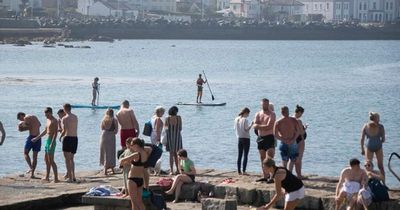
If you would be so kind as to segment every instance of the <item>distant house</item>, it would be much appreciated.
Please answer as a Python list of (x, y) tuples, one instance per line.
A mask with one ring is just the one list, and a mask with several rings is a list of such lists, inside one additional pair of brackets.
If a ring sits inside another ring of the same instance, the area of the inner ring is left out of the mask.
[(233, 14), (237, 17), (241, 17), (248, 18), (256, 19), (260, 18), (261, 8), (260, 1), (258, 0), (231, 0), (230, 3), (230, 9)]
[(304, 10), (304, 14), (309, 16), (316, 15), (321, 15), (325, 21), (330, 22), (348, 21), (354, 19), (354, 7), (353, 0), (298, 0), (305, 5)]
[(266, 1), (265, 1), (267, 12), (269, 19), (278, 20), (283, 20), (292, 19), (296, 16), (299, 16), (303, 14), (303, 10), (304, 4), (296, 0), (268, 0)]
[(139, 10), (148, 11), (157, 11), (172, 12), (176, 12), (177, 4), (176, 0), (126, 0), (129, 4), (133, 5), (137, 5), (137, 6)]
[[(0, 9), (11, 11), (20, 12), (22, 7), (21, 8), (22, 4), (20, 0), (0, 0)], [(40, 0), (29, 0), (25, 6), (29, 8), (35, 8), (33, 9), (41, 8), (42, 6), (42, 1)]]
[(78, 0), (77, 11), (78, 12), (84, 15), (93, 16), (104, 16), (125, 17), (133, 17), (138, 15), (138, 10), (133, 7), (125, 1), (111, 0)]
[(354, 0), (354, 18), (359, 20), (362, 22), (387, 22), (396, 21), (400, 16), (400, 0)]

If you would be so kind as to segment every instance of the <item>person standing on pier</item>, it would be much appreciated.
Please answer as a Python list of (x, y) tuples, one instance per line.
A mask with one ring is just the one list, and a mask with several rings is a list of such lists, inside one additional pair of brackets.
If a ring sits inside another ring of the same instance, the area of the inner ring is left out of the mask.
[(43, 177), (43, 180), (49, 182), (50, 169), (53, 168), (54, 178), (54, 183), (55, 183), (59, 182), (58, 177), (57, 166), (54, 160), (54, 156), (57, 138), (58, 130), (58, 124), (57, 119), (53, 116), (53, 112), (51, 107), (47, 107), (44, 112), (47, 120), (46, 127), (44, 131), (38, 136), (33, 139), (32, 141), (36, 141), (47, 134), (48, 136), (45, 143), (45, 155), (46, 171), (46, 175), (44, 179)]
[(69, 182), (76, 182), (75, 171), (74, 156), (77, 152), (78, 140), (77, 134), (78, 118), (75, 114), (71, 113), (71, 105), (67, 103), (68, 104), (64, 104), (63, 109), (66, 114), (62, 119), (62, 123), (63, 127), (61, 135), (62, 139), (63, 137), (62, 144), (62, 149), (64, 154), (66, 167), (67, 171), (67, 177), (66, 181)]
[[(29, 135), (26, 139), (24, 150), (24, 156), (27, 163), (29, 167), (29, 169), (26, 173), (31, 173), (31, 178), (35, 178), (34, 174), (36, 167), (37, 163), (37, 159), (38, 153), (41, 149), (41, 139), (37, 139), (36, 141), (33, 141), (34, 138), (40, 134), (40, 128), (41, 124), (37, 117), (33, 115), (27, 115), (23, 112), (19, 112), (17, 115), (17, 119), (21, 121), (18, 125), (18, 130), (21, 132), (28, 130), (29, 130)], [(32, 163), (31, 161), (31, 157), (30, 159), (29, 153), (32, 148), (33, 153), (32, 158)]]
[(203, 80), (202, 75), (203, 74), (199, 74), (199, 76), (196, 82), (197, 88), (197, 96), (196, 103), (202, 103), (201, 100), (202, 100), (203, 90), (203, 84), (207, 83), (207, 80)]
[(121, 126), (120, 133), (120, 141), (122, 149), (123, 150), (127, 149), (126, 148), (126, 140), (130, 137), (134, 138), (138, 136), (139, 134), (139, 125), (138, 123), (135, 115), (133, 109), (129, 108), (129, 101), (125, 100), (122, 103), (120, 110), (117, 112), (116, 117), (118, 121)]
[(92, 96), (92, 101), (91, 105), (93, 106), (97, 106), (96, 105), (97, 96), (99, 95), (99, 88), (100, 84), (98, 83), (99, 79), (100, 78), (96, 77), (95, 76), (94, 81), (92, 84), (92, 92), (93, 98)]
[[(255, 117), (254, 122), (253, 128), (257, 130), (258, 134), (257, 143), (260, 156), (261, 165), (263, 169), (263, 162), (266, 158), (273, 159), (275, 154), (275, 138), (273, 134), (273, 128), (275, 123), (276, 117), (275, 113), (269, 109), (269, 100), (265, 98), (261, 100), (261, 104), (262, 110), (256, 113)], [(270, 175), (263, 170), (263, 178), (256, 181), (267, 181), (271, 182)]]

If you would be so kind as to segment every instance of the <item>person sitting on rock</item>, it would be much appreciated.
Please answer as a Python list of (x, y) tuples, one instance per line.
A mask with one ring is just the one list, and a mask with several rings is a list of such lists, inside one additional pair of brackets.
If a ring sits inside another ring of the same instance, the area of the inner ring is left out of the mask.
[(350, 167), (346, 167), (346, 168), (342, 170), (339, 181), (336, 188), (336, 210), (339, 210), (342, 204), (345, 199), (349, 202), (348, 205), (350, 209), (354, 209), (357, 205), (356, 198), (359, 191), (366, 188), (367, 180), (367, 175), (364, 170), (360, 168), (360, 161), (354, 158), (350, 160)]
[(187, 155), (187, 151), (183, 149), (182, 149), (177, 152), (177, 153), (180, 163), (179, 172), (181, 173), (175, 177), (171, 189), (170, 189), (165, 193), (171, 195), (175, 192), (175, 200), (172, 202), (177, 203), (178, 201), (181, 190), (182, 185), (185, 183), (190, 183), (195, 182), (195, 178), (196, 172), (194, 165), (194, 163), (189, 159)]
[(272, 173), (272, 179), (274, 180), (276, 193), (272, 198), (268, 204), (257, 209), (258, 210), (265, 210), (271, 208), (280, 199), (283, 194), (283, 188), (285, 192), (285, 197), (284, 210), (294, 210), (299, 203), (301, 199), (303, 199), (305, 195), (305, 190), (303, 182), (284, 167), (277, 167), (274, 160), (266, 158), (263, 162), (263, 169), (266, 174)]

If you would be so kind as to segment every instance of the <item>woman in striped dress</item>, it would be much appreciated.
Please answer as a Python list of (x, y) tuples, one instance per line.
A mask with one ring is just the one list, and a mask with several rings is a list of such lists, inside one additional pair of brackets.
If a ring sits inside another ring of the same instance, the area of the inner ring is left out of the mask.
[(167, 138), (166, 150), (170, 153), (170, 175), (175, 174), (173, 170), (173, 166), (174, 162), (175, 164), (177, 172), (179, 168), (178, 166), (178, 162), (177, 151), (178, 151), (183, 148), (182, 147), (182, 138), (181, 134), (182, 126), (182, 120), (181, 118), (178, 114), (177, 116), (178, 110), (177, 106), (173, 106), (169, 109), (168, 114), (170, 115), (166, 118), (164, 127), (165, 126)]

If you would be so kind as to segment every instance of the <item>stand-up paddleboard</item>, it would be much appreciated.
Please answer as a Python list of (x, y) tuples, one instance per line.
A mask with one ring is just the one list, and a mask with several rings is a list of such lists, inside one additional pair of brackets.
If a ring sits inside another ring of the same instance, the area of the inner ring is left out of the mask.
[(177, 105), (182, 105), (197, 106), (224, 106), (227, 104), (225, 103), (188, 103), (178, 102)]
[(99, 106), (87, 105), (71, 105), (72, 108), (83, 108), (98, 109), (109, 109), (107, 108), (115, 109), (119, 109), (120, 107), (120, 105), (112, 105), (108, 106), (104, 105)]

